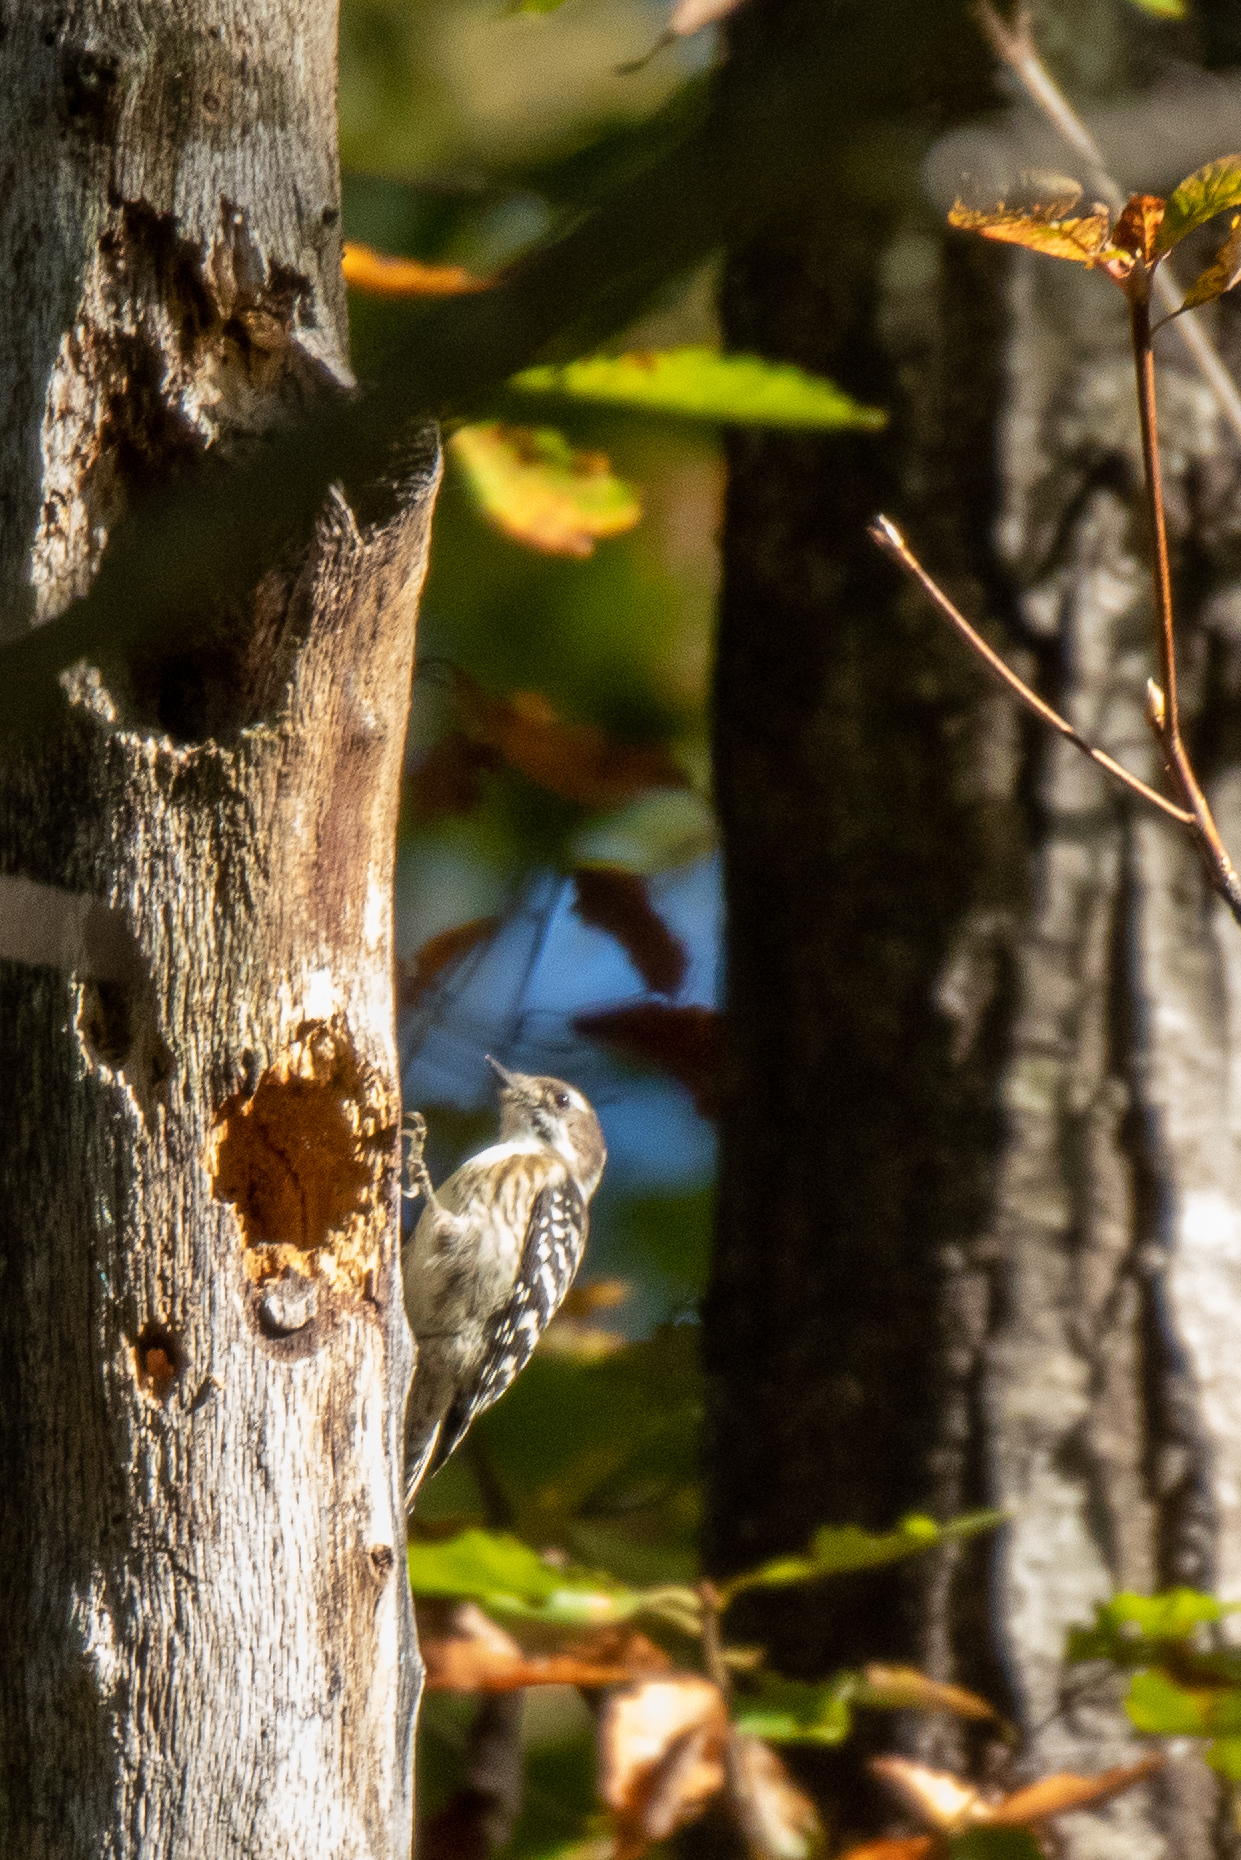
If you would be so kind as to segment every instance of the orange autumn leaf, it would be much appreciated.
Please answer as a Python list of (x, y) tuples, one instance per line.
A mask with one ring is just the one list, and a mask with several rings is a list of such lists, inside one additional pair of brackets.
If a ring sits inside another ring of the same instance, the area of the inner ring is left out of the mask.
[(1064, 1773), (1045, 1778), (998, 1800), (986, 1801), (976, 1787), (951, 1774), (896, 1755), (872, 1759), (870, 1768), (926, 1823), (941, 1835), (957, 1834), (974, 1827), (1031, 1827), (1053, 1816), (1102, 1803), (1127, 1790), (1162, 1766), (1163, 1756), (1156, 1753), (1131, 1765), (1116, 1767), (1092, 1777)]
[(493, 698), (466, 673), (453, 669), (454, 687), (463, 730), (472, 742), (487, 746), (537, 785), (567, 800), (596, 809), (615, 807), (651, 789), (689, 787), (688, 776), (661, 747), (619, 744), (594, 725), (563, 723), (545, 697), (535, 692), (517, 692), (506, 698)]
[(1132, 195), (1118, 218), (1112, 236), (1112, 244), (1134, 257), (1149, 262), (1155, 255), (1157, 237), (1165, 215), (1166, 203), (1162, 197), (1151, 195)]
[(342, 266), (346, 284), (367, 294), (396, 298), (441, 296), (471, 293), (490, 288), (490, 280), (478, 278), (459, 266), (432, 264), (413, 259), (383, 254), (364, 244), (345, 241)]
[(1036, 1822), (1054, 1815), (1102, 1803), (1127, 1790), (1163, 1766), (1163, 1756), (1154, 1754), (1134, 1764), (1116, 1767), (1091, 1777), (1062, 1773), (1043, 1779), (987, 1807), (986, 1823), (995, 1826), (1018, 1826)]
[(935, 1844), (934, 1837), (927, 1835), (909, 1837), (886, 1838), (864, 1843), (839, 1856), (839, 1860), (926, 1860), (932, 1853)]
[(546, 553), (583, 558), (592, 554), (597, 540), (622, 535), (641, 519), (641, 505), (632, 488), (613, 474), (606, 454), (574, 449), (555, 429), (534, 429), (491, 422), (460, 427), (449, 441), (449, 453), (464, 473), (473, 501), (491, 524), (511, 539)]
[(962, 230), (975, 231), (990, 239), (1016, 244), (1051, 256), (1091, 265), (1107, 255), (1110, 245), (1110, 215), (1100, 207), (1080, 216), (1056, 217), (1063, 203), (1056, 203), (1053, 207), (1023, 212), (1010, 210), (1002, 202), (990, 210), (971, 209), (958, 199), (948, 214), (949, 224)]
[(546, 1685), (569, 1685), (594, 1689), (627, 1684), (669, 1668), (668, 1656), (644, 1635), (634, 1629), (614, 1628), (576, 1637), (549, 1654), (530, 1654), (473, 1602), (458, 1602), (445, 1609), (423, 1601), (419, 1605), (420, 1643), (429, 1691), (499, 1693)]
[(643, 1671), (627, 1665), (587, 1659), (567, 1653), (556, 1655), (505, 1655), (468, 1640), (451, 1638), (443, 1640), (429, 1639), (422, 1644), (427, 1690), (461, 1692), (506, 1692), (538, 1686), (564, 1685), (595, 1689), (630, 1683)]
[(617, 1837), (616, 1860), (635, 1860), (651, 1845), (696, 1818), (725, 1784), (724, 1749), (728, 1731), (727, 1709), (718, 1687), (691, 1674), (645, 1681), (610, 1695), (600, 1715), (598, 1731), (599, 1795), (612, 1814)]

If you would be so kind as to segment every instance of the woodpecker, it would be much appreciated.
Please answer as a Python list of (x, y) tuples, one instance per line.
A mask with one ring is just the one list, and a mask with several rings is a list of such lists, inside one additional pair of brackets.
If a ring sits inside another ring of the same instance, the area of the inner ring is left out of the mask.
[(443, 1464), (476, 1417), (500, 1397), (527, 1363), (540, 1336), (572, 1284), (587, 1241), (589, 1204), (603, 1172), (607, 1152), (597, 1117), (583, 1094), (559, 1079), (512, 1073), (487, 1056), (500, 1085), (500, 1140), (463, 1164), (437, 1192), (421, 1159), (422, 1119), (412, 1118), (409, 1196), (425, 1195), (426, 1205), (401, 1256), (406, 1310), (417, 1344), (417, 1363), (406, 1419), (406, 1501), (409, 1506), (422, 1481)]

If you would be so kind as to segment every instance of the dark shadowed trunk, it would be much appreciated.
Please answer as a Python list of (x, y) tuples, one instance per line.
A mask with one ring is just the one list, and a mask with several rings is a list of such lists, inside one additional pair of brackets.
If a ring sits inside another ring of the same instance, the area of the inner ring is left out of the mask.
[[(74, 669), (48, 729), (0, 750), (0, 1364), (0, 1851), (7, 1856), (403, 1856), (410, 1850), (417, 1658), (404, 1562), (400, 1427), (411, 1362), (398, 1262), (399, 1089), (393, 1037), (391, 875), (414, 628), (437, 463), (432, 446), (381, 515), (358, 519), (342, 494), (328, 502), (314, 537), (285, 537), (251, 599), (219, 612), (210, 587), (139, 653)], [(9, 638), (54, 616), (89, 586), (110, 531), (131, 504), (208, 448), (236, 458), (313, 398), (349, 389), (335, 125), (335, 7), (316, 0), (24, 3), (0, 9), (0, 606)]]
[[(775, 229), (731, 259), (722, 299), (729, 343), (822, 370), (894, 416), (883, 441), (732, 440), (717, 692), (716, 782), (727, 852), (730, 1037), (717, 1252), (705, 1326), (710, 1393), (708, 1562), (723, 1571), (800, 1544), (825, 1520), (883, 1527), (913, 1508), (945, 1515), (987, 1502), (1015, 1514), (996, 1542), (773, 1606), (760, 1622), (786, 1671), (810, 1674), (866, 1659), (904, 1657), (986, 1689), (1025, 1726), (1024, 1770), (1099, 1769), (1135, 1751), (1115, 1688), (1074, 1704), (1061, 1661), (1065, 1632), (1110, 1590), (1195, 1582), (1241, 1597), (1241, 1122), (1232, 1093), (1241, 1038), (1241, 940), (1174, 828), (1134, 808), (1071, 748), (1026, 726), (866, 541), (866, 519), (887, 509), (952, 592), (1086, 733), (1154, 780), (1142, 703), (1151, 628), (1138, 495), (1138, 441), (1122, 302), (1100, 278), (951, 237), (918, 192), (916, 159), (945, 124), (911, 108), (910, 86), (978, 112), (996, 102), (982, 45), (962, 46), (954, 12), (917, 48), (924, 10), (889, 2), (859, 49), (857, 22), (834, 12), (842, 136), (821, 219)], [(1168, 342), (1159, 380), (1195, 737), (1226, 836), (1241, 844), (1237, 454), (1205, 387)], [(1230, 1853), (1215, 1783), (1195, 1756), (1143, 1791), (1064, 1825), (1068, 1853), (1102, 1859)], [(1150, 28), (1109, 8), (1042, 9), (1070, 83), (1142, 84)], [(1149, 106), (1165, 137), (1134, 185), (1163, 186), (1225, 147), (1198, 150), (1186, 102)], [(765, 32), (824, 29), (821, 9), (761, 6), (734, 27), (737, 72)], [(847, 1760), (834, 1780), (852, 1826), (877, 1826), (890, 1813)], [(956, 1732), (880, 1723), (874, 1737), (957, 1762)], [(1226, 355), (1238, 346), (1228, 309), (1217, 325)]]

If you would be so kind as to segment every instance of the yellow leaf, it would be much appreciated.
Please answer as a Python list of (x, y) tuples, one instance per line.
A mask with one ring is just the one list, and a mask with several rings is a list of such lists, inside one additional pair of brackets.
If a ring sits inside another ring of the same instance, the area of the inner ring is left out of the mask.
[(991, 1720), (999, 1715), (986, 1700), (965, 1688), (933, 1680), (913, 1667), (870, 1664), (863, 1669), (863, 1684), (854, 1694), (856, 1703), (872, 1707), (945, 1711), (974, 1720)]
[(964, 230), (976, 231), (989, 239), (1017, 244), (1048, 255), (1090, 265), (1111, 254), (1110, 219), (1107, 211), (1101, 208), (1077, 217), (1053, 217), (1063, 202), (1048, 209), (1036, 209), (1030, 212), (1011, 211), (1001, 203), (989, 211), (970, 208), (958, 199), (948, 215), (949, 224)]
[(641, 518), (641, 505), (633, 489), (612, 474), (607, 456), (602, 453), (575, 451), (557, 430), (513, 427), (494, 422), (460, 428), (448, 443), (451, 454), (464, 471), (474, 499), (485, 516), (508, 537), (548, 553), (579, 557), (591, 555), (597, 539), (618, 535), (632, 528)]
[(1182, 308), (1188, 309), (1213, 301), (1234, 287), (1241, 278), (1241, 215), (1234, 215), (1228, 236), (1209, 267), (1202, 272), (1188, 290)]

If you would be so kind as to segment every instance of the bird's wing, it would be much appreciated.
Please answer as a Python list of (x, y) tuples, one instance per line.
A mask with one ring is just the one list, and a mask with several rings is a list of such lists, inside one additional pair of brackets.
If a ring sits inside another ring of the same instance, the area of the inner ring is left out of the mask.
[(560, 1305), (575, 1276), (585, 1244), (588, 1218), (585, 1202), (575, 1183), (566, 1177), (541, 1189), (532, 1205), (512, 1297), (493, 1322), (486, 1355), (472, 1389), (458, 1397), (444, 1418), (427, 1476), (439, 1469), (462, 1439), (476, 1415), (494, 1403), (526, 1365), (543, 1330)]

